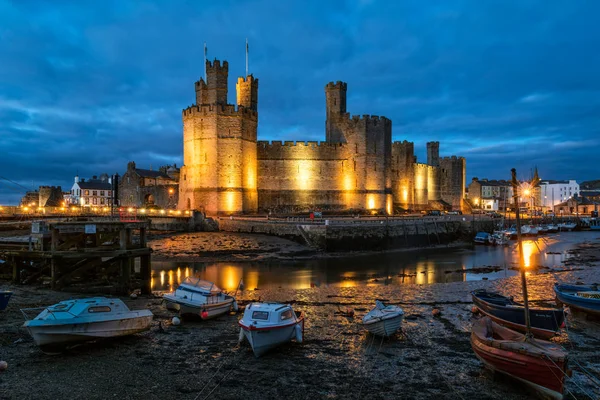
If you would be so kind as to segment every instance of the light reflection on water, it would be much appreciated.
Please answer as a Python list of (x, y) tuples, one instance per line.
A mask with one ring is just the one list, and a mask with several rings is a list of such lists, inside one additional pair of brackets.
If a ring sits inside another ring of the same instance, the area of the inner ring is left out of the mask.
[[(297, 289), (325, 286), (347, 287), (383, 285), (400, 285), (406, 283), (428, 284), (468, 280), (493, 279), (515, 275), (519, 272), (508, 268), (518, 266), (518, 250), (514, 240), (509, 247), (479, 246), (472, 250), (453, 251), (424, 249), (416, 252), (381, 253), (341, 258), (288, 261), (194, 263), (153, 261), (153, 275), (152, 284), (153, 290), (163, 291), (171, 290), (186, 277), (192, 275), (214, 282), (225, 290), (235, 290), (242, 279), (246, 289), (290, 288)], [(599, 235), (589, 232), (580, 232), (549, 235), (533, 239), (525, 239), (523, 243), (525, 266), (559, 266), (570, 255), (566, 252), (577, 244), (586, 240), (594, 239)], [(469, 272), (473, 268), (479, 268), (489, 266), (502, 267), (501, 271), (486, 274)]]

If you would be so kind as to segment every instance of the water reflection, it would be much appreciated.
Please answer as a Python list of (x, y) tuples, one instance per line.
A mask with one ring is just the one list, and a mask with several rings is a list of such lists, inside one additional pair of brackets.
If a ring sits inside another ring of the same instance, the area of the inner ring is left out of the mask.
[[(263, 289), (283, 287), (297, 289), (325, 286), (350, 287), (358, 286), (399, 285), (406, 283), (426, 284), (468, 280), (491, 279), (513, 275), (519, 272), (510, 268), (518, 265), (519, 256), (517, 246), (513, 243), (508, 247), (478, 246), (474, 250), (444, 251), (425, 249), (419, 252), (375, 254), (342, 258), (285, 262), (235, 262), (201, 263), (165, 262), (153, 261), (153, 276), (151, 284), (154, 290), (171, 290), (188, 276), (192, 275), (214, 282), (225, 290), (234, 291), (242, 280), (246, 289)], [(559, 266), (570, 255), (566, 252), (578, 243), (595, 237), (590, 231), (580, 233), (565, 233), (524, 240), (523, 245), (525, 266)], [(483, 274), (470, 271), (471, 269), (491, 266), (502, 269), (496, 272)]]

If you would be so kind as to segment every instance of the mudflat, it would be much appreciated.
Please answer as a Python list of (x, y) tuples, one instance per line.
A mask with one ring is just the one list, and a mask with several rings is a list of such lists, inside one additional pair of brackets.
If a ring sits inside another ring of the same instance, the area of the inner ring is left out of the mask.
[[(67, 298), (84, 296), (28, 286), (6, 286), (15, 292), (7, 310), (0, 314), (0, 359), (8, 361), (8, 369), (0, 375), (0, 399), (179, 399), (337, 399), (528, 399), (533, 397), (525, 387), (507, 378), (487, 372), (471, 350), (469, 338), (472, 321), (480, 316), (472, 313), (470, 291), (480, 288), (498, 290), (517, 299), (521, 297), (520, 279), (516, 276), (497, 280), (456, 282), (424, 285), (332, 287), (324, 286), (299, 290), (288, 289), (246, 290), (237, 295), (240, 305), (259, 299), (287, 303), (306, 313), (305, 342), (285, 345), (257, 360), (247, 345), (238, 346), (239, 314), (230, 314), (211, 321), (184, 320), (180, 326), (171, 325), (171, 320), (176, 314), (166, 309), (159, 297), (122, 298), (133, 309), (150, 308), (156, 316), (151, 331), (116, 340), (100, 341), (79, 346), (57, 356), (46, 355), (39, 350), (22, 327), (20, 308), (46, 306)], [(585, 315), (568, 313), (568, 330), (557, 338), (569, 351), (573, 376), (567, 380), (566, 390), (577, 398), (600, 398), (600, 391), (588, 375), (600, 376), (597, 351), (600, 345), (600, 321), (588, 319)], [(552, 286), (556, 281), (592, 283), (600, 281), (600, 241), (583, 243), (569, 260), (571, 268), (528, 275), (530, 300), (537, 305), (553, 305), (554, 297)], [(382, 339), (366, 333), (357, 322), (372, 308), (376, 298), (404, 307), (406, 315), (402, 332), (390, 338)], [(356, 311), (353, 318), (344, 317), (337, 311), (349, 309)]]

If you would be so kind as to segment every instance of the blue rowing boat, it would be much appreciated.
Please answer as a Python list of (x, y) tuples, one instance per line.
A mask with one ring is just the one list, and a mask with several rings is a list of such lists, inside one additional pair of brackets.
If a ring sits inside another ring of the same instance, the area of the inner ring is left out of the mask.
[(554, 287), (558, 304), (563, 303), (572, 308), (580, 310), (591, 314), (600, 315), (600, 292), (598, 289), (597, 285), (581, 285), (561, 284), (557, 283)]
[[(475, 305), (481, 312), (489, 317), (497, 323), (521, 332), (526, 332), (524, 305), (515, 301), (511, 298), (483, 289), (472, 291), (472, 299)], [(548, 339), (556, 335), (560, 330), (564, 321), (564, 313), (562, 309), (544, 308), (529, 308), (529, 316), (531, 324), (531, 331), (534, 336), (540, 338)]]

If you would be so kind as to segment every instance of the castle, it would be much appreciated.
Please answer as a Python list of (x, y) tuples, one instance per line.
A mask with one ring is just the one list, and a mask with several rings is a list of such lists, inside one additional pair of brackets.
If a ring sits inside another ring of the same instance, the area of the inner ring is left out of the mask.
[(462, 209), (465, 187), (466, 160), (456, 156), (439, 158), (439, 142), (427, 142), (427, 164), (418, 163), (414, 154), (414, 144), (410, 142), (392, 142), (392, 121), (386, 118), (372, 115), (352, 116), (346, 110), (347, 84), (342, 82), (330, 83), (325, 86), (326, 104), (326, 142), (305, 142), (257, 141), (258, 111), (258, 80), (252, 75), (237, 78), (237, 107), (227, 103), (228, 87), (228, 62), (206, 61), (206, 82), (202, 78), (195, 84), (196, 104), (182, 110), (184, 150), (184, 164), (180, 172), (178, 209), (200, 209), (210, 214), (251, 213), (270, 210), (289, 211), (317, 209), (328, 210), (374, 210), (391, 214), (400, 209), (424, 210), (433, 208)]

